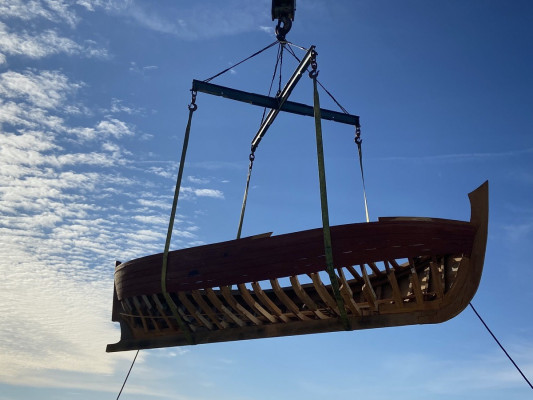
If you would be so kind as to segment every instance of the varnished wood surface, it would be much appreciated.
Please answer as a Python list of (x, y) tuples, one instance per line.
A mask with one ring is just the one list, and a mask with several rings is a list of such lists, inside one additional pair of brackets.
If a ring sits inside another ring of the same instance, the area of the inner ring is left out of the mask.
[[(267, 238), (249, 238), (174, 252), (182, 261), (174, 264), (168, 287), (171, 295), (196, 344), (337, 331), (345, 330), (329, 282), (322, 281), (320, 274), (325, 270), (323, 251), (322, 231), (318, 229)], [(351, 330), (442, 322), (454, 317), (466, 307), (476, 292), (482, 273), (487, 236), (488, 218), (488, 182), (469, 194), (472, 212), (470, 222), (417, 218), (386, 218), (377, 223), (343, 225), (332, 229), (336, 271)], [(116, 265), (116, 284), (113, 302), (113, 319), (121, 324), (121, 341), (107, 346), (107, 352), (184, 345), (189, 344), (160, 292), (160, 254)], [(175, 279), (183, 279), (185, 284), (178, 285)], [(261, 287), (267, 279), (269, 287)], [(217, 268), (210, 264), (214, 259)]]
[[(168, 260), (167, 283), (168, 291), (183, 291), (272, 279), (316, 272), (324, 269), (324, 256), (322, 228), (263, 238), (247, 238), (169, 252)], [(350, 224), (331, 227), (334, 260), (337, 267), (385, 260), (446, 253), (470, 253), (476, 228), (467, 222), (447, 220), (394, 220), (390, 221)], [(118, 299), (134, 295), (159, 293), (161, 289), (161, 277), (162, 254), (156, 254), (120, 264), (115, 270), (115, 282)]]

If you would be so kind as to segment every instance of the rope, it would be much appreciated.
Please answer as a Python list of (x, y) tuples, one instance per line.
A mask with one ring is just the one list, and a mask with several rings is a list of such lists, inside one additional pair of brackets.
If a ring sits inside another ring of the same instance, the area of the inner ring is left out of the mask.
[(178, 200), (187, 149), (189, 140), (192, 117), (197, 108), (195, 103), (196, 93), (192, 92), (192, 101), (188, 108), (189, 108), (189, 116), (185, 134), (177, 179), (170, 218), (169, 223), (163, 256), (161, 276), (161, 287), (162, 293), (166, 301), (170, 308), (172, 313), (189, 344), (194, 344), (192, 335), (185, 323), (179, 315), (178, 308), (167, 291), (166, 282), (166, 278), (168, 262), (168, 256), (171, 240)]
[(249, 189), (250, 181), (253, 165), (253, 164), (255, 157), (254, 153), (250, 153), (250, 160), (247, 179), (246, 184), (245, 191), (242, 204), (240, 217), (239, 224), (238, 228), (237, 239), (240, 239), (241, 235), (244, 217), (246, 206)]
[(127, 381), (135, 362), (140, 350), (137, 350), (137, 351), (134, 358), (132, 363), (127, 374), (120, 390), (118, 394), (116, 399), (118, 400), (119, 399)]
[(490, 334), (499, 346), (521, 375), (530, 387), (532, 390), (533, 386), (518, 366), (513, 359), (508, 353), (503, 346), (490, 329), (487, 325), (474, 307), (472, 303), (468, 303), (476, 315)]
[(319, 96), (317, 86), (317, 79), (316, 62), (313, 57), (312, 65), (313, 69), (309, 74), (313, 81), (315, 129), (316, 133), (317, 156), (318, 164), (320, 188), (324, 244), (326, 260), (326, 268), (330, 279), (331, 285), (343, 324), (346, 330), (351, 330), (351, 328), (344, 305), (344, 302), (340, 293), (338, 279), (334, 271), (334, 265), (331, 238), (328, 210), (325, 172), (322, 134)]
[(362, 139), (360, 137), (360, 128), (356, 126), (356, 136), (354, 140), (357, 145), (358, 149), (359, 161), (363, 188), (364, 202), (366, 218), (366, 223), (370, 222), (369, 215), (367, 200), (365, 181), (363, 167), (362, 143)]
[(244, 59), (228, 68), (209, 78), (203, 81), (205, 82), (209, 82), (213, 79), (227, 72), (233, 68), (256, 56), (261, 53), (278, 43), (277, 39), (276, 41), (275, 41), (264, 48), (256, 52), (250, 56)]
[(277, 96), (281, 93), (282, 89), (282, 78), (283, 58), (283, 53), (285, 46), (282, 44), (280, 44), (280, 50), (279, 57), (280, 63), (279, 76), (278, 87)]
[[(358, 151), (362, 182), (363, 187), (364, 203), (366, 217), (366, 221), (370, 223), (369, 214), (367, 200), (366, 189), (363, 169), (362, 152), (362, 140), (360, 137), (360, 127), (358, 124), (356, 127), (356, 135), (355, 142), (358, 147)], [(314, 78), (318, 84), (328, 95), (335, 103), (341, 110), (344, 114), (349, 114), (346, 108), (343, 107), (339, 102), (325, 86), (320, 83), (316, 77)], [(288, 50), (291, 55), (298, 61), (300, 62), (300, 60), (289, 46)], [(288, 42), (289, 45), (294, 45), (292, 43)], [(302, 47), (296, 46), (300, 48)]]
[[(241, 236), (243, 223), (249, 189), (250, 182), (253, 165), (255, 158), (255, 152), (253, 148), (249, 158), (250, 162), (248, 172), (241, 210), (239, 222), (237, 236), (238, 240)], [(278, 52), (275, 66), (270, 85), (268, 93), (269, 97), (270, 96), (275, 79), (277, 71), (279, 65), (279, 82), (278, 95), (281, 91), (281, 72), (283, 56), (283, 50), (284, 46), (281, 42), (278, 48)], [(262, 116), (260, 126), (264, 121), (265, 117), (267, 108), (265, 106)]]
[[(335, 103), (341, 110), (341, 111), (346, 114), (350, 114), (349, 113), (337, 100), (325, 87), (325, 86), (320, 83), (317, 78), (317, 81), (318, 85), (322, 88)], [(300, 62), (300, 58), (296, 56), (296, 55), (293, 50), (289, 47), (288, 50), (291, 55), (299, 62)], [(292, 45), (291, 43), (288, 44)]]
[[(278, 48), (278, 52), (275, 66), (270, 85), (268, 93), (268, 96), (270, 96), (278, 68), (279, 62), (280, 64), (280, 59), (282, 56), (282, 50), (281, 43)], [(260, 125), (264, 122), (264, 117), (265, 119), (267, 107), (263, 108), (263, 112)], [(281, 76), (281, 70), (280, 72), (280, 78)]]

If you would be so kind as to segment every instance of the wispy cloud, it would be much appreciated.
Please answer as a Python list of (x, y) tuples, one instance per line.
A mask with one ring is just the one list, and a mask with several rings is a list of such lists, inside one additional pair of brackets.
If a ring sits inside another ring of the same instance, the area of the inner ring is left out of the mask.
[(42, 1), (38, 0), (27, 1), (21, 0), (0, 0), (0, 15), (4, 18), (16, 18), (27, 21), (39, 18), (43, 18), (50, 21), (57, 22), (65, 22), (72, 26), (76, 25), (79, 19), (75, 13), (71, 8), (71, 4), (62, 0), (46, 0)]
[(203, 39), (218, 36), (234, 35), (259, 29), (260, 22), (268, 18), (267, 8), (263, 2), (246, 2), (234, 0), (227, 2), (212, 1), (182, 4), (179, 8), (166, 8), (159, 5), (155, 6), (150, 3), (131, 0), (99, 1), (79, 0), (78, 4), (84, 6), (87, 10), (94, 11), (100, 8), (111, 14), (132, 20), (140, 26), (158, 32), (174, 35), (180, 38), (188, 40)]
[[(0, 243), (1, 250), (0, 271), (2, 282), (0, 302), (4, 307), (0, 317), (0, 381), (16, 384), (53, 385), (79, 387), (92, 374), (112, 374), (116, 364), (130, 355), (108, 355), (103, 352), (105, 345), (117, 339), (117, 328), (109, 321), (113, 278), (113, 262), (115, 258), (124, 260), (151, 253), (161, 251), (170, 203), (157, 198), (148, 191), (154, 176), (149, 173), (130, 175), (127, 168), (118, 173), (116, 166), (128, 166), (123, 156), (129, 153), (118, 141), (125, 136), (135, 137), (136, 130), (125, 122), (110, 116), (103, 116), (93, 124), (71, 125), (67, 106), (85, 83), (71, 81), (59, 71), (8, 71), (0, 74)], [(199, 242), (194, 224), (179, 216), (176, 222), (175, 243), (185, 246)], [(51, 372), (60, 370), (77, 376), (78, 383), (57, 381)], [(193, 189), (190, 196), (222, 197), (221, 193), (212, 189)], [(76, 144), (77, 151), (72, 151), (72, 138), (85, 139)], [(137, 200), (132, 203), (128, 193), (136, 193)]]
[(62, 53), (68, 55), (79, 55), (87, 57), (95, 57), (104, 58), (108, 57), (107, 49), (99, 48), (94, 41), (89, 40), (82, 45), (66, 37), (60, 36), (56, 30), (51, 29), (37, 33), (29, 33), (28, 31), (18, 32), (14, 32), (9, 29), (6, 24), (0, 22), (0, 51), (6, 55), (17, 56), (24, 56), (36, 59), (56, 54)]
[(498, 152), (476, 153), (461, 153), (443, 154), (427, 155), (405, 156), (400, 156), (378, 157), (375, 159), (393, 161), (420, 162), (462, 162), (481, 161), (516, 157), (533, 154), (533, 148), (526, 148), (524, 149)]
[(0, 93), (4, 98), (11, 99), (19, 99), (24, 100), (34, 106), (46, 108), (54, 108), (62, 105), (67, 97), (80, 88), (83, 84), (70, 82), (68, 78), (63, 74), (57, 71), (44, 71), (37, 73), (30, 71), (23, 73), (12, 71), (8, 71), (0, 75)]

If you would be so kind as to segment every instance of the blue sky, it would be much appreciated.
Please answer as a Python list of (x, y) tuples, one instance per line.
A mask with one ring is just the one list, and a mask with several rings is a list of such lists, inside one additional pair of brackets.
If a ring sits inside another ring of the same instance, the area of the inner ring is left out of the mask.
[[(104, 345), (118, 341), (119, 329), (110, 321), (114, 263), (162, 251), (187, 114), (192, 79), (207, 78), (274, 41), (269, 1), (142, 2), (135, 0), (0, 0), (0, 379), (0, 400), (116, 398), (134, 353), (106, 354)], [(458, 0), (440, 1), (405, 0), (354, 1), (298, 0), (295, 24), (287, 39), (301, 46), (317, 45), (320, 80), (351, 113), (361, 115), (367, 189), (371, 217), (405, 215), (469, 219), (468, 193), (488, 178), (490, 182), (490, 225), (484, 273), (473, 303), (531, 380), (533, 376), (533, 273), (531, 267), (533, 235), (533, 61), (533, 5), (530, 1)], [(325, 397), (468, 399), (531, 398), (531, 391), (468, 308), (453, 320), (440, 324), (141, 351), (121, 399), (321, 399)], [(249, 144), (259, 125), (261, 109), (199, 93), (172, 247), (179, 248), (235, 238), (248, 162)], [(320, 226), (320, 207), (312, 117), (280, 115), (257, 151), (243, 235), (291, 232)], [(323, 122), (331, 223), (364, 222), (363, 197), (351, 127)], [(214, 83), (266, 94), (276, 59), (275, 48), (217, 78)], [(312, 84), (304, 75), (291, 99), (312, 104)], [(288, 78), (296, 64), (287, 55), (281, 77)], [(324, 92), (320, 93), (323, 107), (336, 109)]]

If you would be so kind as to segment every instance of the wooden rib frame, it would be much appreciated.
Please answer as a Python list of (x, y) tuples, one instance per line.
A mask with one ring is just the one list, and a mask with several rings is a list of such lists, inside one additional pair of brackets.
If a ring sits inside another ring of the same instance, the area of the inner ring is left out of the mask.
[[(469, 194), (471, 206), (471, 223), (476, 229), (471, 254), (433, 254), (429, 256), (411, 257), (407, 260), (392, 258), (360, 265), (361, 275), (352, 265), (336, 268), (341, 293), (352, 330), (443, 322), (460, 313), (468, 304), (474, 295), (480, 282), (484, 259), (488, 225), (488, 182)], [(195, 344), (339, 331), (345, 330), (330, 285), (323, 283), (318, 272), (300, 276), (293, 275), (257, 282), (241, 283), (234, 288), (225, 286), (172, 293), (172, 297), (191, 330)], [(122, 335), (120, 342), (106, 346), (108, 352), (139, 349), (188, 345), (187, 339), (180, 330), (163, 298), (156, 294), (135, 296), (119, 300), (115, 289), (113, 307), (113, 320), (120, 322)], [(306, 277), (311, 277), (311, 283), (300, 283)]]

